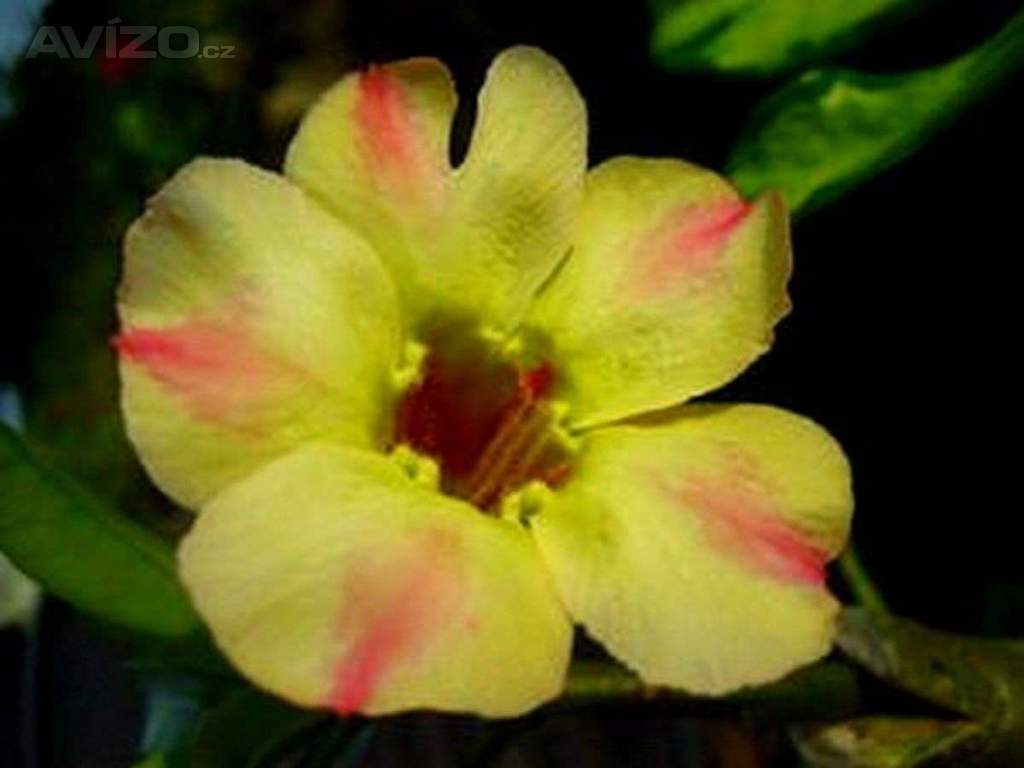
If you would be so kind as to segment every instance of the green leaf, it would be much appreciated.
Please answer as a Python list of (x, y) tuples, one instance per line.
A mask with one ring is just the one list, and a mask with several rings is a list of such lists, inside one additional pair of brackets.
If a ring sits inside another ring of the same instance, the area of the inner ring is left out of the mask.
[(114, 624), (159, 635), (174, 636), (188, 634), (198, 626), (198, 621), (178, 580), (172, 551), (162, 540), (111, 509), (70, 479), (40, 464), (10, 430), (0, 424), (0, 549), (27, 575), (39, 582), (43, 588), (86, 612)]
[[(847, 656), (883, 680), (948, 712), (960, 715), (977, 728), (958, 727), (931, 729), (921, 720), (915, 724), (880, 721), (853, 721), (847, 726), (824, 732), (816, 743), (823, 746), (844, 742), (850, 749), (849, 757), (892, 756), (890, 763), (863, 761), (852, 764), (909, 766), (917, 763), (894, 761), (901, 745), (914, 748), (904, 756), (908, 759), (928, 749), (949, 752), (969, 747), (972, 765), (1024, 765), (1024, 640), (965, 636), (935, 630), (882, 611), (848, 608), (840, 614), (836, 644)], [(962, 765), (964, 761), (952, 760), (947, 764)], [(947, 718), (945, 724), (953, 727), (953, 721)]]
[(228, 765), (234, 768), (249, 768), (268, 763), (271, 756), (313, 726), (325, 720), (325, 714), (295, 708), (251, 688), (246, 688), (236, 692), (205, 714), (201, 722), (192, 753), (191, 768), (221, 768)]
[(199, 681), (186, 677), (167, 676), (148, 680), (145, 686), (146, 696), (146, 716), (142, 738), (142, 750), (148, 754), (170, 754), (193, 739), (201, 716), (201, 703), (203, 687)]
[(26, 628), (31, 627), (34, 622), (40, 600), (40, 591), (38, 586), (14, 567), (4, 555), (0, 552), (0, 630), (10, 625), (16, 625)]
[(967, 757), (973, 753), (974, 744), (982, 734), (981, 727), (970, 722), (945, 720), (878, 716), (861, 718), (838, 723), (814, 723), (793, 728), (792, 734), (804, 762), (812, 768), (839, 768), (847, 766), (862, 768), (915, 768), (944, 760), (947, 765), (974, 764)]
[[(160, 669), (138, 670), (139, 684), (145, 696), (145, 716), (140, 746), (141, 761), (136, 767), (152, 765), (162, 768), (192, 768), (192, 750), (196, 743), (205, 712), (220, 705), (226, 696), (237, 690), (238, 682), (189, 673), (182, 673), (170, 668)], [(236, 765), (230, 761), (223, 765)]]
[(182, 676), (164, 675), (144, 679), (142, 685), (145, 694), (146, 708), (140, 751), (145, 757), (144, 765), (152, 764), (161, 768), (187, 768), (189, 764), (189, 752), (195, 739), (204, 703), (204, 686), (200, 680)]
[(662, 66), (677, 71), (715, 71), (727, 74), (765, 76), (821, 61), (851, 48), (881, 27), (899, 20), (932, 0), (694, 0), (655, 0), (652, 4), (654, 25), (651, 42), (652, 57)]
[(942, 66), (907, 73), (877, 75), (838, 69), (822, 69), (804, 75), (759, 105), (741, 136), (727, 165), (727, 173), (745, 195), (755, 195), (766, 189), (781, 189), (794, 212), (804, 213), (832, 201), (906, 157), (965, 110), (994, 90), (1024, 63), (1024, 11), (1013, 18), (1006, 27), (982, 46)]

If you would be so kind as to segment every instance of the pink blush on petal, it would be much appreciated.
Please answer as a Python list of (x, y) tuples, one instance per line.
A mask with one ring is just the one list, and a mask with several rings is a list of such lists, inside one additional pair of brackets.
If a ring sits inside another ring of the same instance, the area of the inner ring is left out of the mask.
[(708, 476), (699, 475), (688, 477), (680, 491), (675, 491), (674, 496), (684, 509), (697, 513), (702, 533), (712, 547), (755, 571), (780, 581), (817, 587), (824, 583), (828, 553), (806, 533), (787, 521), (776, 500), (774, 490), (758, 479), (748, 458), (741, 462), (733, 462), (725, 472)]
[(686, 206), (670, 214), (662, 224), (642, 239), (636, 247), (638, 268), (633, 279), (629, 281), (628, 293), (637, 297), (651, 297), (667, 292), (687, 278), (699, 278), (715, 274), (719, 269), (728, 239), (740, 226), (752, 210), (752, 205), (738, 199), (729, 199), (707, 204)]
[(269, 379), (281, 373), (279, 366), (268, 360), (258, 350), (247, 332), (238, 327), (218, 324), (205, 320), (192, 320), (164, 329), (127, 328), (112, 341), (122, 359), (142, 366), (150, 377), (183, 398), (187, 406), (197, 417), (214, 422), (230, 421), (233, 414), (261, 399)]
[(409, 117), (400, 83), (390, 73), (379, 67), (372, 67), (359, 75), (357, 97), (355, 109), (356, 121), (359, 127), (368, 162), (378, 171), (393, 167), (405, 167), (411, 164), (413, 152), (413, 142), (409, 124)]
[(327, 705), (341, 714), (352, 714), (370, 701), (389, 675), (399, 666), (419, 659), (443, 628), (451, 625), (466, 599), (459, 542), (447, 531), (433, 531), (425, 535), (406, 562), (370, 562), (351, 572), (344, 586), (339, 635), (354, 638), (335, 668)]
[(426, 143), (427, 138), (402, 80), (384, 68), (372, 66), (358, 76), (354, 110), (354, 117), (359, 145), (367, 170), (374, 182), (383, 186), (388, 194), (412, 203), (434, 206), (439, 202), (444, 182), (444, 170), (433, 158)]

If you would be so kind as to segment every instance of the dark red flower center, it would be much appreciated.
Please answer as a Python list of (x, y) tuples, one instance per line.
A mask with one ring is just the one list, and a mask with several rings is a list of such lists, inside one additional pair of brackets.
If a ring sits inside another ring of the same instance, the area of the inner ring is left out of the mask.
[(397, 409), (394, 431), (394, 445), (406, 445), (438, 462), (442, 492), (465, 499), (485, 511), (496, 511), (503, 497), (535, 479), (556, 486), (568, 475), (568, 452), (556, 433), (556, 420), (550, 397), (555, 385), (555, 371), (546, 360), (527, 365), (505, 359), (491, 351), (483, 341), (463, 340), (454, 344), (447, 340), (431, 344), (418, 381), (403, 394)]

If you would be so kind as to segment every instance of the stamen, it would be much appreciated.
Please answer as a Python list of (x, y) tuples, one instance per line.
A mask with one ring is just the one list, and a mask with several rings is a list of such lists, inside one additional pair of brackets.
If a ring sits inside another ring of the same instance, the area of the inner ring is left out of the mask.
[(568, 473), (566, 446), (556, 436), (559, 419), (550, 397), (555, 381), (554, 371), (546, 361), (525, 369), (485, 348), (477, 349), (463, 339), (461, 346), (434, 346), (423, 362), (421, 379), (404, 394), (396, 413), (394, 445), (432, 458), (440, 469), (441, 490), (464, 499), (487, 513), (498, 514), (502, 499), (533, 481), (559, 483)]
[(515, 413), (504, 423), (487, 448), (466, 484), (463, 495), (472, 503), (482, 509), (488, 509), (512, 486), (526, 478), (525, 470), (544, 447), (549, 420), (544, 409), (534, 402), (526, 401), (516, 408)]

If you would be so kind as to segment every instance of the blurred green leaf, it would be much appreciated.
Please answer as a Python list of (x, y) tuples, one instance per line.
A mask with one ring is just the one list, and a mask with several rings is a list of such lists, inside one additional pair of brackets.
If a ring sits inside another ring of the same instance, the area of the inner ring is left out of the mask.
[(932, 0), (841, 0), (829, 2), (817, 0), (653, 0), (654, 25), (651, 42), (652, 55), (659, 64), (673, 70), (701, 71), (710, 70), (728, 74), (765, 76), (817, 62), (851, 48), (881, 26), (897, 20)]
[(279, 700), (247, 687), (236, 692), (205, 714), (201, 721), (192, 754), (191, 768), (221, 768), (226, 765), (235, 768), (250, 768), (267, 763), (272, 755), (314, 725), (325, 720), (325, 714), (292, 707)]
[(964, 721), (887, 717), (866, 717), (839, 723), (810, 724), (793, 728), (793, 736), (802, 758), (810, 768), (913, 768), (927, 764), (934, 765), (941, 759), (952, 765), (963, 765), (961, 751), (969, 749), (970, 742), (978, 737), (982, 730), (978, 725)]
[(781, 189), (794, 212), (804, 213), (836, 199), (845, 192), (908, 156), (931, 136), (1002, 83), (1024, 63), (1024, 11), (1013, 18), (998, 34), (972, 52), (939, 67), (906, 73), (877, 75), (838, 69), (822, 69), (805, 74), (759, 105), (741, 136), (727, 165), (727, 173), (746, 195), (755, 195), (768, 188)]
[(0, 549), (25, 573), (40, 583), (44, 588), (86, 612), (117, 625), (165, 636), (185, 635), (197, 627), (197, 619), (177, 579), (172, 551), (163, 541), (110, 508), (68, 478), (40, 464), (10, 430), (0, 424)]
[[(837, 645), (846, 655), (883, 680), (942, 709), (964, 717), (963, 721), (945, 720), (945, 729), (925, 720), (903, 721), (876, 719), (849, 722), (845, 731), (824, 732), (816, 743), (823, 747), (840, 741), (849, 745), (851, 758), (861, 754), (880, 758), (890, 753), (892, 760), (888, 763), (864, 761), (846, 764), (870, 766), (881, 765), (912, 766), (914, 757), (930, 749), (949, 757), (943, 765), (1024, 765), (1024, 644), (1023, 640), (964, 636), (935, 630), (885, 612), (862, 609), (844, 609), (838, 624)], [(957, 758), (965, 752), (973, 756), (969, 762)]]
[(0, 630), (10, 625), (18, 625), (24, 628), (32, 627), (41, 598), (39, 587), (13, 566), (4, 555), (0, 552)]
[[(242, 683), (236, 676), (229, 679), (175, 669), (173, 663), (169, 666), (138, 671), (141, 687), (145, 695), (145, 717), (139, 752), (145, 759), (165, 768), (197, 768), (208, 764), (194, 760), (194, 750), (204, 737), (204, 724), (239, 692)], [(233, 735), (243, 740), (256, 738), (266, 724), (258, 718), (250, 718), (248, 725), (257, 732), (249, 735), (238, 731)], [(233, 759), (230, 747), (211, 765), (243, 768), (244, 764)], [(244, 692), (253, 691), (246, 686)]]
[(195, 738), (204, 703), (204, 685), (197, 679), (186, 676), (163, 675), (146, 679), (144, 685), (146, 707), (141, 749), (146, 758), (145, 766), (150, 760), (156, 765), (168, 768), (186, 768), (189, 764), (189, 753)]
[(938, 706), (1000, 729), (1011, 728), (1024, 739), (1024, 640), (965, 636), (935, 630), (887, 613), (856, 608), (846, 608), (838, 621), (837, 646), (849, 657), (879, 677)]

